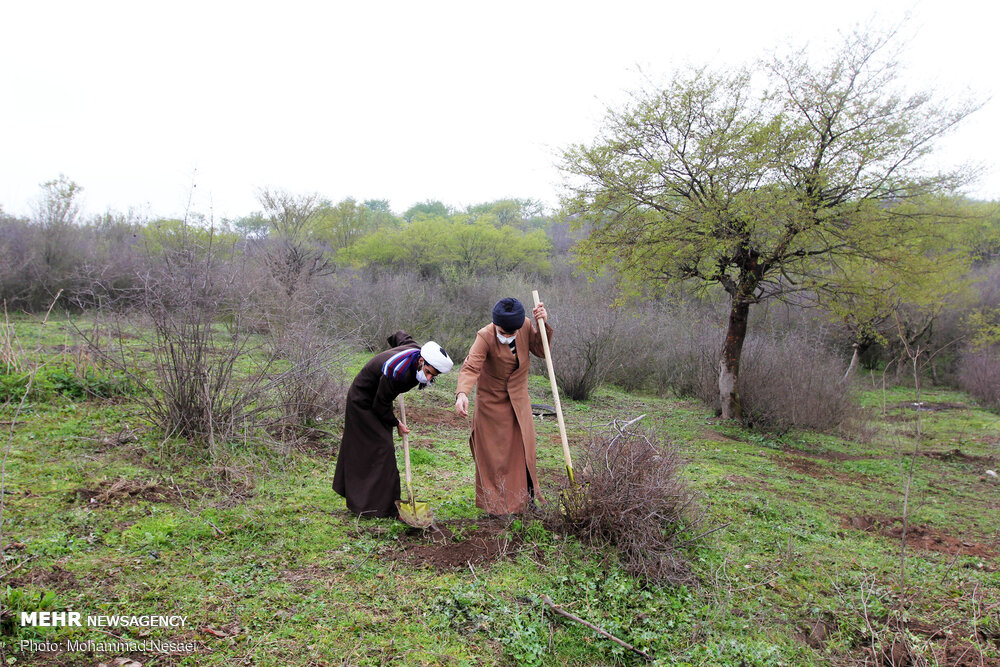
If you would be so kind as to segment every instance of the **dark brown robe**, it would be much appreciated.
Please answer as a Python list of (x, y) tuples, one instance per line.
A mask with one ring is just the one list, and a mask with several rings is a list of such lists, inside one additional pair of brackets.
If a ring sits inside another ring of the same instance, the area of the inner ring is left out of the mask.
[[(529, 318), (519, 331), (515, 341), (516, 355), (496, 338), (497, 328), (493, 323), (479, 330), (459, 374), (457, 392), (469, 395), (477, 384), (470, 445), (475, 464), (476, 504), (488, 513), (498, 515), (524, 512), (535, 493), (540, 497), (536, 467), (536, 436), (528, 391), (529, 353), (544, 357), (541, 334)], [(551, 340), (552, 330), (546, 321), (547, 337)]]
[(400, 479), (395, 456), (393, 429), (400, 423), (393, 411), (393, 404), (397, 396), (419, 385), (416, 376), (417, 364), (413, 363), (398, 379), (388, 377), (382, 373), (383, 364), (397, 352), (421, 348), (407, 333), (400, 331), (389, 337), (388, 342), (392, 348), (373, 357), (356, 376), (347, 394), (343, 437), (339, 449), (332, 489), (345, 498), (349, 510), (359, 515), (374, 517), (397, 517), (398, 513), (395, 502), (400, 496)]

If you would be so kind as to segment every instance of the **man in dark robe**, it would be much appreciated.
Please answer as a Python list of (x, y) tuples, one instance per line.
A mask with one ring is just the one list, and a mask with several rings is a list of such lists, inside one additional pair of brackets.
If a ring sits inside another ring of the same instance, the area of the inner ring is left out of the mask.
[(394, 415), (393, 406), (396, 397), (418, 386), (422, 389), (437, 375), (451, 370), (453, 362), (440, 345), (431, 341), (421, 347), (406, 332), (398, 331), (387, 339), (391, 349), (378, 354), (366, 364), (353, 381), (347, 395), (343, 438), (339, 450), (332, 489), (345, 498), (350, 511), (365, 517), (397, 517), (398, 513), (395, 502), (400, 496), (400, 478), (396, 463), (392, 428), (397, 428), (401, 436), (410, 429)]

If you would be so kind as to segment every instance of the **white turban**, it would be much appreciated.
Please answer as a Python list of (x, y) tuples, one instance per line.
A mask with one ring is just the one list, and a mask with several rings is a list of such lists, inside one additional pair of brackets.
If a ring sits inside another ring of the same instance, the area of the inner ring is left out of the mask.
[(453, 368), (453, 362), (444, 349), (437, 343), (433, 341), (429, 341), (421, 347), (420, 354), (423, 359), (442, 374), (447, 373)]

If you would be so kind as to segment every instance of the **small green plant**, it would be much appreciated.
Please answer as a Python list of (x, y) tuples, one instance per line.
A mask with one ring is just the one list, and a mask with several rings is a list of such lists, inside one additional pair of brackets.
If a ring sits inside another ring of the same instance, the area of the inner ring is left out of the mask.
[(5, 637), (24, 637), (38, 632), (33, 628), (23, 628), (20, 623), (20, 612), (52, 611), (58, 608), (56, 593), (49, 591), (43, 591), (36, 593), (30, 593), (7, 585), (0, 595), (0, 634)]
[[(135, 393), (135, 386), (126, 379), (112, 375), (102, 373), (90, 367), (81, 373), (75, 368), (68, 366), (38, 368), (35, 375), (34, 381), (30, 383), (30, 393), (28, 398), (38, 400), (58, 396), (62, 396), (74, 400), (85, 400), (91, 398), (105, 399), (117, 396), (127, 396)], [(19, 401), (29, 389), (30, 373), (0, 374), (0, 402)]]
[(548, 649), (549, 633), (542, 607), (536, 604), (521, 605), (515, 602), (501, 598), (484, 591), (480, 583), (462, 585), (438, 597), (432, 604), (432, 611), (442, 617), (453, 628), (461, 633), (483, 632), (495, 639), (504, 647), (504, 652), (516, 665), (540, 666)]

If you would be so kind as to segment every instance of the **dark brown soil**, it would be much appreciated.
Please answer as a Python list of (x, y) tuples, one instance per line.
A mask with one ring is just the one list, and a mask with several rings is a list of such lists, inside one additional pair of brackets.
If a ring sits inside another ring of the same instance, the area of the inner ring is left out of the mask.
[(797, 453), (783, 456), (775, 456), (774, 460), (790, 469), (800, 473), (819, 478), (824, 477), (831, 477), (845, 484), (868, 486), (871, 482), (871, 478), (866, 475), (845, 472), (835, 467), (831, 467), (819, 464), (813, 459), (806, 456), (801, 456)]
[(49, 568), (38, 568), (13, 577), (8, 583), (14, 588), (22, 588), (30, 585), (36, 588), (47, 590), (65, 591), (78, 589), (79, 585), (74, 574), (57, 565), (53, 565)]
[(434, 427), (442, 426), (471, 429), (471, 417), (463, 417), (457, 414), (452, 406), (442, 405), (443, 406), (430, 408), (422, 406), (407, 407), (407, 422), (415, 435), (419, 435), (419, 431), (428, 431)]
[(394, 549), (384, 556), (387, 560), (405, 562), (412, 565), (422, 565), (441, 571), (488, 567), (496, 561), (515, 558), (523, 549), (528, 548), (535, 552), (534, 548), (526, 545), (520, 536), (508, 530), (508, 522), (497, 518), (486, 518), (474, 520), (460, 520), (440, 524), (426, 531), (410, 531), (401, 537)]
[[(1000, 555), (995, 548), (964, 538), (956, 538), (927, 525), (907, 525), (906, 538), (908, 547), (955, 555), (973, 556), (987, 558), (995, 558)], [(844, 526), (880, 535), (897, 540), (902, 539), (902, 519), (870, 516), (843, 517)]]
[(941, 461), (952, 462), (968, 463), (983, 464), (992, 464), (996, 462), (995, 458), (988, 456), (979, 456), (965, 453), (956, 448), (948, 451), (927, 451), (921, 452), (921, 455)]
[[(934, 663), (943, 667), (1000, 667), (1000, 659), (982, 656), (982, 649), (967, 638), (952, 638), (942, 629), (935, 629), (929, 633), (914, 627), (912, 623), (906, 625), (909, 631), (918, 634), (922, 634), (931, 638), (930, 650), (934, 657)], [(916, 662), (905, 638), (900, 634), (886, 641), (874, 651), (870, 648), (865, 648), (863, 659), (858, 664), (889, 667), (906, 667), (917, 664), (928, 664), (924, 662)]]

